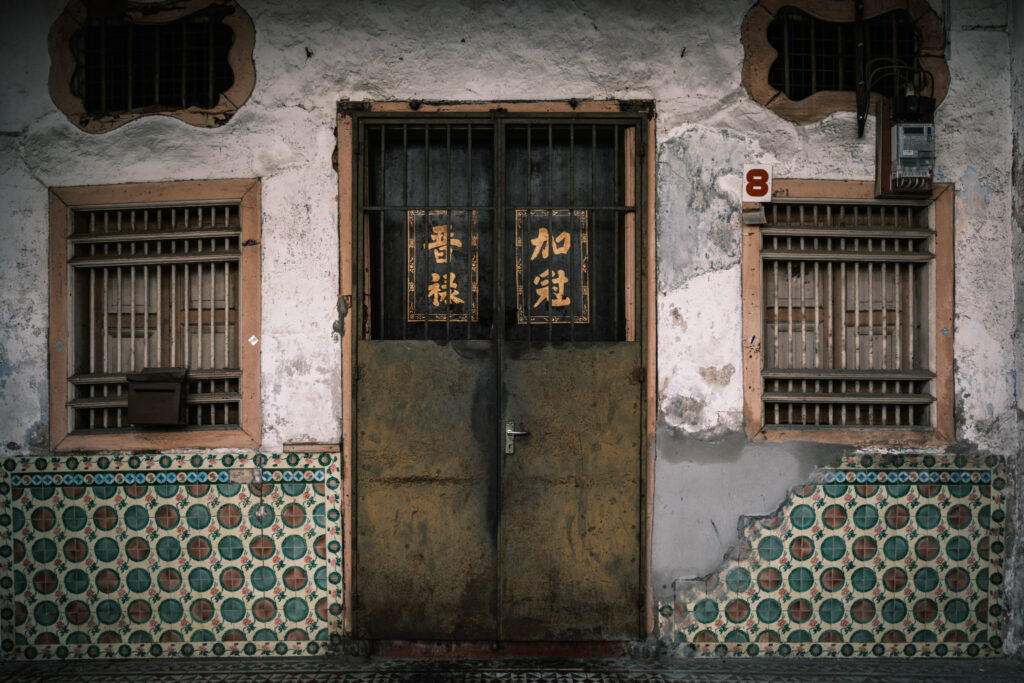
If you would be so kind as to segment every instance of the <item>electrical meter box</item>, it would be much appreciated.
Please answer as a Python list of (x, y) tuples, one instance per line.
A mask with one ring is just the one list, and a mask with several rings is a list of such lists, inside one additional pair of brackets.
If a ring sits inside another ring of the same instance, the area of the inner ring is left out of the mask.
[(891, 131), (892, 154), (891, 163), (891, 170), (894, 180), (906, 185), (912, 179), (927, 179), (929, 186), (933, 174), (935, 153), (933, 125), (929, 123), (897, 123), (892, 126)]
[(930, 121), (895, 121), (890, 117), (887, 102), (882, 99), (877, 110), (877, 150), (876, 195), (882, 196), (930, 194), (932, 190), (935, 158), (934, 124)]

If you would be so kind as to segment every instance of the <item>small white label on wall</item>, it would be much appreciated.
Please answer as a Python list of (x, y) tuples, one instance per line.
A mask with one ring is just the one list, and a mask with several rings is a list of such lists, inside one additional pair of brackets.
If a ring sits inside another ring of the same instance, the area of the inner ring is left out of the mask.
[(744, 165), (743, 172), (742, 202), (770, 202), (772, 195), (772, 180), (771, 167), (764, 165)]
[(248, 341), (250, 345), (254, 346), (259, 343), (259, 339), (255, 335), (251, 335)]

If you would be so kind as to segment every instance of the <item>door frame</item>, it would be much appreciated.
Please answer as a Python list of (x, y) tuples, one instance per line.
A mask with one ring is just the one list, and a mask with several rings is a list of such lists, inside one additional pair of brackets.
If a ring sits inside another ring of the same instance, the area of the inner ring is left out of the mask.
[(643, 144), (638, 144), (636, 152), (644, 175), (638, 217), (640, 280), (642, 291), (636, 294), (636, 308), (639, 314), (637, 332), (643, 345), (645, 398), (642, 408), (646, 438), (642, 440), (639, 456), (641, 460), (640, 508), (644, 512), (640, 543), (640, 582), (644, 595), (644, 605), (641, 616), (641, 636), (651, 635), (655, 626), (655, 610), (651, 580), (651, 556), (654, 473), (653, 457), (657, 408), (655, 189), (656, 119), (653, 101), (588, 100), (546, 101), (439, 102), (405, 101), (371, 101), (353, 102), (345, 100), (338, 103), (334, 166), (338, 177), (339, 271), (339, 291), (337, 303), (341, 336), (342, 457), (343, 469), (341, 511), (343, 526), (343, 567), (330, 567), (331, 572), (341, 574), (341, 610), (331, 609), (329, 631), (347, 639), (353, 632), (354, 561), (353, 554), (355, 530), (353, 468), (355, 416), (355, 335), (363, 333), (353, 327), (357, 265), (355, 261), (355, 229), (358, 224), (356, 193), (360, 159), (354, 147), (356, 119), (360, 114), (385, 113), (415, 115), (419, 113), (486, 113), (494, 111), (529, 114), (633, 113), (647, 115), (647, 129)]

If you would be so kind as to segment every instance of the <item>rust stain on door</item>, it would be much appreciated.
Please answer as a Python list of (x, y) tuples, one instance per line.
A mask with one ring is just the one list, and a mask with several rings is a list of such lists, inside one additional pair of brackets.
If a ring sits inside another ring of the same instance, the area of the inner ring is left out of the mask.
[(493, 586), (496, 569), (496, 478), (494, 454), (497, 448), (495, 424), (496, 364), (490, 342), (433, 343), (368, 341), (359, 343), (360, 374), (357, 404), (360, 415), (357, 450), (356, 625), (358, 637), (385, 639), (495, 639), (498, 607)]
[(514, 454), (503, 456), (500, 553), (502, 638), (512, 640), (627, 640), (637, 637), (640, 584), (639, 568), (641, 515), (639, 500), (641, 388), (631, 381), (632, 371), (640, 361), (640, 343), (577, 344), (564, 348), (510, 343), (503, 346), (502, 369), (505, 415), (520, 422), (531, 434), (517, 442)]

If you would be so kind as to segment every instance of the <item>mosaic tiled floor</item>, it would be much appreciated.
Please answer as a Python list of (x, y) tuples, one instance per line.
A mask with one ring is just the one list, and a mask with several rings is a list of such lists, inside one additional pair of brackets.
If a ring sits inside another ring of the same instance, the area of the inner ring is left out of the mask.
[(318, 654), (329, 644), (329, 633), (337, 632), (341, 609), (340, 479), (337, 453), (299, 455), (92, 456), (6, 459), (0, 485), (0, 646), (6, 657), (35, 658), (289, 654)]
[(781, 655), (837, 657), (893, 656), (902, 657), (999, 656), (1002, 647), (1004, 522), (1004, 491), (1006, 484), (1001, 458), (934, 455), (901, 456), (861, 455), (849, 457), (837, 468), (818, 471), (813, 482), (794, 491), (776, 516), (747, 524), (738, 558), (726, 561), (716, 573), (699, 580), (676, 582), (676, 601), (660, 605), (660, 631), (667, 646), (678, 655), (746, 656)]
[(262, 681), (308, 683), (325, 681), (382, 683), (448, 681), (469, 683), (480, 682), (616, 683), (645, 681), (671, 683), (784, 683), (788, 682), (813, 683), (1017, 683), (1024, 679), (1024, 661), (1000, 659), (978, 660), (820, 660), (785, 658), (763, 659), (665, 659), (649, 662), (626, 660), (348, 660), (317, 657), (279, 659), (274, 657), (253, 659), (147, 660), (64, 662), (22, 662), (0, 666), (0, 679), (29, 683), (93, 683), (130, 680), (134, 683), (178, 683), (206, 681), (225, 683), (248, 683)]

